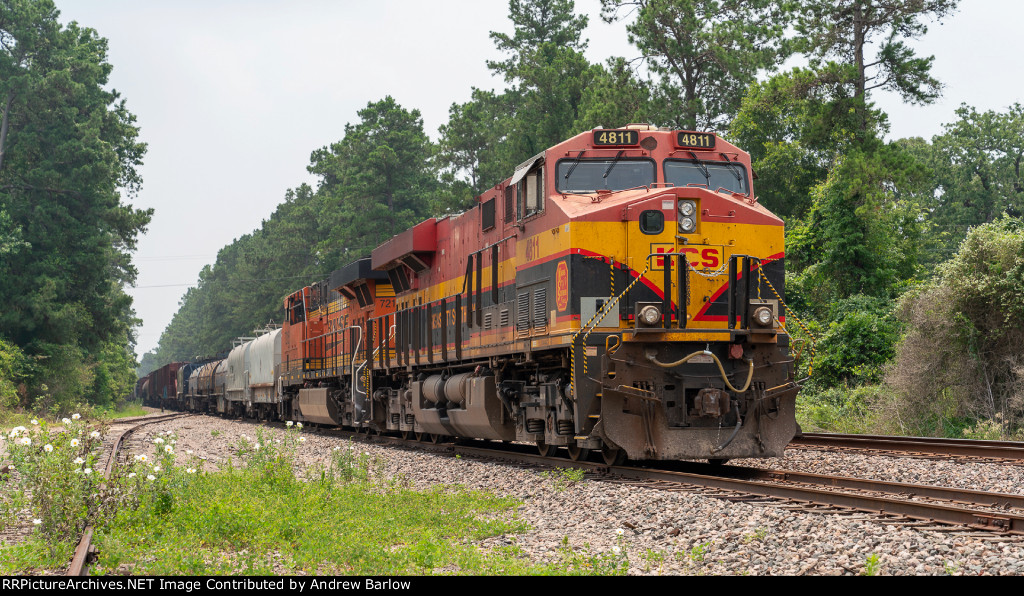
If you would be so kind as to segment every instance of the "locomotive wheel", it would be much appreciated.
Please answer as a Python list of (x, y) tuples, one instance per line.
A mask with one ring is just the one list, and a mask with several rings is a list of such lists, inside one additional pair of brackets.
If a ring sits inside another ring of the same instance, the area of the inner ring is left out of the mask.
[(578, 461), (585, 460), (589, 457), (590, 449), (586, 448), (582, 448), (576, 445), (568, 445), (567, 449), (569, 456), (572, 461)]
[(542, 442), (538, 442), (537, 446), (539, 454), (543, 457), (547, 457), (553, 454), (555, 448)]
[(415, 437), (416, 441), (418, 441), (422, 442), (426, 436), (425, 433), (419, 432), (415, 432)]
[(411, 431), (401, 431), (401, 435), (400, 435), (403, 440), (409, 440), (413, 437), (413, 432)]
[(431, 444), (437, 444), (441, 442), (442, 442), (442, 435), (433, 433), (432, 432), (429, 436)]
[(621, 449), (613, 449), (606, 446), (602, 451), (602, 457), (606, 465), (613, 466), (622, 465), (627, 460), (627, 455), (625, 451)]

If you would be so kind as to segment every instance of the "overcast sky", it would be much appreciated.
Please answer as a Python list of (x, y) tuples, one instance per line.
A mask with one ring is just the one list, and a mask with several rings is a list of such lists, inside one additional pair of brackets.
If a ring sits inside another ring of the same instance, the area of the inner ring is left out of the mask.
[[(75, 20), (109, 40), (109, 62), (114, 66), (110, 85), (123, 94), (149, 148), (142, 171), (144, 186), (134, 205), (157, 210), (134, 258), (139, 270), (137, 287), (129, 290), (143, 324), (139, 334), (138, 355), (155, 348), (178, 303), (203, 266), (214, 262), (219, 249), (260, 226), (282, 201), (286, 190), (314, 180), (305, 170), (311, 152), (342, 138), (345, 123), (355, 123), (366, 104), (391, 94), (403, 107), (421, 111), (427, 133), (435, 139), (452, 103), (468, 101), (472, 87), (502, 89), (504, 82), (491, 76), (484, 61), (500, 57), (487, 34), (493, 30), (511, 32), (506, 0), (377, 0), (373, 2), (300, 0), (282, 1), (260, 0), (56, 0), (63, 22)], [(984, 110), (1001, 110), (1024, 99), (1019, 50), (1024, 3), (1017, 0), (962, 0), (960, 11), (913, 44), (920, 54), (936, 56), (933, 74), (946, 85), (944, 99), (928, 107), (902, 106), (897, 97), (875, 96), (876, 103), (890, 114), (893, 138), (938, 135), (962, 102)], [(600, 0), (576, 0), (577, 11), (590, 14), (588, 59), (599, 63), (614, 54), (634, 58), (638, 52), (627, 42), (623, 24), (607, 26), (599, 18)]]

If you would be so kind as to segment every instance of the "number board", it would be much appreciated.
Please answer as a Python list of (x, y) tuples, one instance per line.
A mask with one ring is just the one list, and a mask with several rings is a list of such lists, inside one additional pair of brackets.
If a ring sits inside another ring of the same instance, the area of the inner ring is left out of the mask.
[(714, 149), (716, 142), (716, 138), (714, 134), (710, 133), (677, 132), (677, 146), (681, 148)]
[(635, 130), (598, 130), (593, 132), (593, 144), (596, 146), (630, 146), (639, 144), (639, 133)]

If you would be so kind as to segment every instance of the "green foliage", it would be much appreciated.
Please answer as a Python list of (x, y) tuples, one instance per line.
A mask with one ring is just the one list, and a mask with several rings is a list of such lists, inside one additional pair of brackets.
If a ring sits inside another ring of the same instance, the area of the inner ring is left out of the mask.
[(17, 346), (0, 339), (0, 409), (11, 409), (18, 405), (20, 399), (18, 391), (18, 386), (25, 377), (27, 364), (26, 356)]
[(626, 575), (629, 569), (629, 561), (627, 551), (627, 544), (620, 529), (615, 544), (610, 551), (594, 552), (588, 542), (581, 547), (574, 548), (569, 545), (568, 537), (564, 537), (561, 545), (558, 549), (559, 561), (555, 567), (559, 574), (574, 575), (597, 575), (601, 576), (620, 575)]
[(895, 346), (901, 335), (901, 328), (894, 312), (894, 303), (887, 300), (857, 295), (833, 303), (829, 327), (824, 333), (818, 335), (813, 376), (811, 380), (812, 387), (825, 387), (854, 386), (879, 383), (882, 379), (885, 367), (895, 354)]
[(945, 133), (933, 137), (931, 144), (919, 138), (904, 141), (922, 163), (926, 163), (933, 171), (932, 191), (924, 203), (930, 211), (930, 220), (936, 240), (931, 250), (935, 264), (951, 257), (971, 227), (994, 221), (1005, 213), (1016, 216), (1024, 215), (1024, 176), (1021, 165), (1024, 154), (1024, 106), (1016, 103), (1003, 112), (988, 111), (983, 113), (963, 104), (957, 111), (958, 121), (945, 125)]
[[(923, 0), (912, 2), (890, 2), (883, 0), (802, 0), (795, 27), (800, 36), (797, 47), (812, 58), (812, 67), (817, 68), (827, 61), (833, 61), (847, 66), (849, 83), (855, 88), (854, 97), (862, 98), (874, 88), (898, 93), (907, 103), (927, 104), (935, 100), (940, 94), (941, 84), (929, 74), (934, 57), (918, 58), (905, 41), (921, 37), (928, 31), (924, 21), (942, 18), (954, 13), (960, 0)], [(872, 58), (866, 54), (871, 47), (877, 47), (877, 53)]]
[(873, 576), (877, 575), (880, 568), (880, 557), (875, 553), (873, 553), (866, 558), (864, 569), (861, 575), (868, 576)]
[(7, 505), (7, 521), (13, 521), (9, 515), (18, 509), (9, 505), (13, 503), (27, 509), (38, 534), (54, 555), (72, 548), (87, 524), (97, 523), (111, 512), (111, 506), (118, 500), (117, 479), (101, 491), (101, 431), (89, 431), (76, 413), (73, 418), (65, 418), (62, 423), (63, 432), (52, 432), (46, 421), (33, 420), (28, 427), (17, 426), (7, 435), (9, 463), (17, 473), (13, 482), (5, 483), (0, 501)]
[(578, 483), (582, 482), (585, 477), (585, 470), (578, 468), (561, 468), (554, 472), (545, 472), (541, 474), (543, 477), (553, 479), (556, 492), (562, 492)]
[(629, 123), (651, 123), (659, 120), (653, 111), (651, 103), (652, 88), (648, 82), (637, 78), (629, 62), (620, 57), (607, 59), (607, 67), (596, 65), (594, 79), (584, 90), (580, 101), (579, 114), (573, 128), (580, 131), (601, 127), (606, 128), (620, 128)]
[[(751, 154), (753, 168), (759, 175), (757, 190), (764, 203), (775, 212), (789, 221), (805, 217), (812, 203), (812, 190), (826, 180), (839, 158), (857, 144), (859, 122), (855, 116), (863, 106), (863, 99), (854, 98), (845, 81), (842, 66), (830, 64), (816, 70), (796, 68), (749, 87), (730, 129), (733, 140)], [(872, 110), (873, 130), (882, 131), (886, 127), (884, 114)]]
[[(8, 0), (0, 4), (0, 255), (0, 303), (0, 333), (34, 359), (28, 391), (19, 404), (27, 407), (39, 384), (51, 385), (54, 399), (60, 403), (113, 400), (120, 384), (109, 379), (128, 375), (132, 366), (123, 357), (111, 355), (110, 344), (128, 347), (132, 340), (130, 330), (135, 323), (130, 297), (122, 289), (137, 276), (129, 256), (153, 211), (136, 210), (122, 202), (122, 195), (133, 196), (142, 185), (138, 170), (145, 152), (134, 117), (117, 93), (106, 89), (111, 68), (106, 60), (107, 42), (93, 30), (74, 23), (61, 26), (58, 12), (50, 0)], [(96, 367), (103, 368), (95, 385)]]
[(903, 418), (957, 418), (999, 420), (1006, 436), (1022, 426), (1021, 413), (1024, 409), (1024, 362), (1019, 355), (1019, 346), (1024, 344), (1024, 296), (1020, 291), (1024, 278), (1024, 223), (1021, 219), (1005, 216), (992, 223), (971, 230), (954, 257), (939, 267), (933, 281), (904, 297), (898, 314), (909, 330), (897, 349), (896, 363), (886, 380), (902, 395)]
[(656, 79), (652, 87), (654, 120), (657, 124), (692, 130), (722, 130), (735, 115), (746, 88), (754, 82), (759, 72), (774, 70), (788, 55), (788, 47), (783, 38), (793, 8), (792, 3), (766, 0), (601, 0), (603, 17), (608, 23), (622, 18), (635, 17), (627, 27), (630, 41), (642, 52), (647, 67)]
[(520, 77), (525, 68), (523, 63), (532, 50), (546, 44), (550, 44), (555, 47), (564, 47), (578, 54), (586, 49), (587, 41), (580, 38), (589, 21), (587, 16), (574, 14), (575, 4), (574, 0), (509, 0), (509, 17), (515, 29), (512, 35), (492, 31), (490, 35), (498, 50), (512, 55), (502, 61), (487, 61), (488, 68), (505, 76), (506, 82), (511, 82)]
[(884, 414), (892, 409), (891, 391), (883, 385), (867, 385), (853, 388), (845, 386), (821, 389), (815, 384), (800, 392), (797, 398), (797, 420), (803, 430), (811, 432), (833, 432), (853, 434), (899, 434), (900, 430)]
[(574, 14), (573, 0), (510, 0), (510, 19), (513, 25), (513, 34), (490, 32), (498, 50), (509, 55), (503, 61), (488, 61), (488, 67), (512, 86), (503, 92), (473, 90), (471, 102), (451, 105), (449, 122), (440, 129), (441, 137), (438, 161), (452, 176), (468, 176), (468, 186), (478, 193), (510, 176), (519, 163), (579, 132), (590, 120), (581, 119), (584, 109), (594, 110), (594, 98), (584, 99), (604, 71), (601, 67), (590, 64), (582, 53), (588, 42), (581, 37), (588, 18)]
[(367, 460), (348, 447), (335, 450), (334, 462), (323, 468), (304, 470), (305, 482), (284, 470), (296, 470), (294, 452), (302, 435), (293, 428), (280, 441), (265, 433), (243, 444), (241, 466), (199, 475), (180, 468), (162, 468), (162, 479), (142, 479), (138, 507), (124, 508), (98, 538), (100, 550), (99, 570), (113, 572), (130, 562), (134, 574), (267, 574), (280, 569), (328, 574), (348, 573), (364, 575), (422, 574), (441, 571), (472, 574), (529, 571), (529, 567), (505, 558), (504, 553), (482, 554), (467, 543), (484, 537), (522, 531), (524, 524), (506, 519), (517, 502), (455, 487), (443, 487), (423, 492), (410, 491), (367, 471)]
[(815, 295), (807, 298), (821, 306), (835, 299), (860, 293), (880, 297), (892, 297), (917, 273), (919, 240), (921, 236), (921, 212), (914, 195), (924, 188), (927, 171), (896, 144), (869, 143), (861, 150), (851, 148), (833, 167), (826, 180), (814, 189), (812, 206), (805, 223), (794, 226), (788, 236), (790, 261), (802, 275), (810, 277), (809, 287), (816, 288)]

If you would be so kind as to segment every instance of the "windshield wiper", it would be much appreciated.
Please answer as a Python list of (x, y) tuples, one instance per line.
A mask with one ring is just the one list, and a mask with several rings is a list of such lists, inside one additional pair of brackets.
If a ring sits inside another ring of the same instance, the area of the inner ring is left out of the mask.
[(737, 180), (742, 186), (742, 177), (737, 166), (731, 162), (727, 156), (723, 152), (719, 155), (721, 155), (725, 162), (727, 169), (733, 173)]
[(710, 185), (710, 174), (707, 168), (701, 160), (696, 156), (695, 152), (690, 152), (695, 164), (699, 167), (703, 174), (705, 178), (708, 185)]
[(581, 160), (582, 156), (585, 152), (585, 150), (581, 150), (578, 155), (576, 159), (563, 178), (567, 181), (575, 169), (579, 164)]
[(606, 189), (608, 187), (607, 179), (611, 171), (617, 163), (624, 153), (624, 150), (618, 152), (616, 156), (604, 172), (603, 177), (605, 184)]

